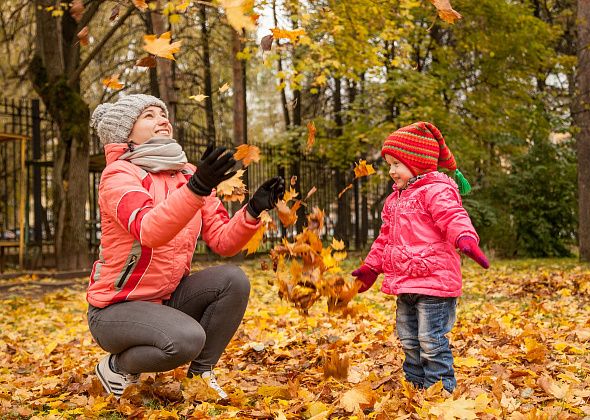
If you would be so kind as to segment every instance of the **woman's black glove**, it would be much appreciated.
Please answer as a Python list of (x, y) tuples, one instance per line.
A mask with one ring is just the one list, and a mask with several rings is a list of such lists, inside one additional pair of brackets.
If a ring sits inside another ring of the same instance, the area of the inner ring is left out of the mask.
[(237, 163), (230, 153), (223, 154), (227, 149), (224, 147), (219, 147), (214, 149), (214, 145), (209, 145), (197, 165), (197, 170), (192, 176), (187, 184), (188, 188), (196, 194), (202, 196), (207, 196), (211, 194), (212, 189), (222, 182), (230, 178), (237, 173), (235, 171), (227, 172)]
[(247, 208), (248, 213), (255, 218), (258, 218), (261, 212), (265, 210), (269, 210), (274, 208), (279, 200), (283, 198), (285, 191), (285, 180), (281, 177), (275, 177), (268, 180), (261, 185), (249, 201)]

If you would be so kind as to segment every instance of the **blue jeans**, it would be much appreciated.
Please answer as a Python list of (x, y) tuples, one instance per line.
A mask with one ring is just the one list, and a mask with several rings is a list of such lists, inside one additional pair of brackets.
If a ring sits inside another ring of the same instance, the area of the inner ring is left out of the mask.
[(453, 366), (453, 357), (446, 334), (450, 332), (456, 319), (456, 306), (457, 298), (446, 298), (415, 294), (402, 294), (397, 297), (397, 307), (396, 314), (397, 332), (406, 357), (403, 366), (406, 379), (421, 388), (427, 388), (441, 380), (446, 391), (452, 392), (456, 386), (456, 381)]

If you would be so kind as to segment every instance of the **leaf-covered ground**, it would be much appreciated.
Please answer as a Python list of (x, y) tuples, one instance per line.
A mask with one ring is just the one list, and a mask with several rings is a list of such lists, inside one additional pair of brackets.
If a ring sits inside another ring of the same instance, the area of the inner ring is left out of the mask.
[[(403, 357), (395, 332), (395, 299), (380, 293), (377, 287), (355, 298), (347, 316), (326, 313), (324, 301), (313, 306), (308, 317), (301, 316), (289, 303), (278, 300), (272, 272), (260, 269), (262, 258), (241, 263), (252, 281), (251, 301), (243, 323), (217, 368), (218, 380), (230, 394), (230, 401), (223, 405), (207, 398), (200, 383), (184, 378), (184, 367), (164, 374), (143, 374), (141, 387), (130, 389), (120, 401), (105, 395), (92, 370), (103, 353), (93, 341), (86, 326), (84, 278), (54, 290), (39, 286), (41, 279), (18, 284), (11, 288), (3, 287), (0, 309), (0, 418), (138, 418), (161, 419), (190, 418), (381, 418), (467, 418), (562, 419), (590, 417), (590, 267), (579, 265), (574, 260), (497, 262), (487, 272), (466, 261), (464, 269), (465, 293), (459, 304), (458, 321), (452, 333), (458, 388), (452, 396), (436, 386), (427, 391), (417, 391), (403, 381), (401, 366)], [(344, 270), (351, 269), (359, 260), (346, 260)]]

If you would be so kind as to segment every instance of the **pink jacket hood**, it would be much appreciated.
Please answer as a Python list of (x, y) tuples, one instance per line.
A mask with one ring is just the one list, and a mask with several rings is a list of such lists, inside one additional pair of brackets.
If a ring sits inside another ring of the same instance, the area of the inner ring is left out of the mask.
[(101, 307), (126, 300), (140, 300), (160, 303), (170, 298), (183, 276), (189, 274), (193, 253), (200, 233), (209, 247), (220, 256), (231, 256), (237, 254), (260, 227), (260, 223), (254, 224), (247, 222), (244, 207), (231, 218), (214, 192), (208, 197), (196, 196), (186, 185), (196, 168), (188, 163), (181, 171), (166, 171), (150, 173), (127, 161), (117, 159), (129, 148), (126, 144), (109, 144), (104, 147), (107, 164), (102, 174), (99, 187), (99, 201), (101, 220), (101, 243), (99, 259), (94, 263), (87, 292), (87, 299), (92, 306)]
[(394, 186), (394, 191), (386, 200), (382, 212), (382, 226), (379, 234), (364, 262), (376, 271), (385, 275), (382, 286), (382, 291), (389, 294), (413, 293), (444, 297), (461, 296), (462, 282), (459, 253), (455, 249), (457, 238), (468, 235), (480, 240), (464, 207), (455, 182), (442, 172), (431, 172), (422, 176), (404, 190), (400, 191)]

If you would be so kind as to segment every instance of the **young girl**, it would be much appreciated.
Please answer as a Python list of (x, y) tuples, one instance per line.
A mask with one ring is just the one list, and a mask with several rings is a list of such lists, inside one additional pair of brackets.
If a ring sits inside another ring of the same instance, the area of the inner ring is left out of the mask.
[(94, 263), (87, 292), (89, 329), (96, 341), (108, 354), (96, 366), (96, 373), (107, 392), (119, 397), (127, 386), (138, 382), (140, 373), (167, 371), (189, 362), (187, 376), (202, 378), (223, 399), (228, 396), (217, 383), (212, 370), (241, 322), (248, 300), (250, 287), (248, 279), (240, 268), (229, 264), (212, 267), (190, 274), (191, 262), (197, 239), (200, 234), (213, 251), (226, 257), (237, 254), (258, 229), (260, 212), (274, 208), (285, 189), (283, 178), (273, 178), (262, 184), (248, 203), (231, 218), (213, 191), (216, 186), (233, 175), (234, 159), (222, 148), (209, 147), (195, 167), (189, 163), (180, 145), (174, 140), (166, 106), (161, 100), (150, 95), (136, 94), (123, 97), (115, 103), (100, 104), (93, 113), (91, 124), (97, 133), (105, 150), (107, 164), (101, 176), (99, 195), (102, 234), (99, 259)]
[(398, 334), (405, 354), (403, 368), (407, 380), (420, 388), (426, 388), (441, 380), (445, 389), (451, 393), (456, 386), (453, 365), (453, 357), (446, 334), (451, 330), (454, 323), (457, 297), (461, 295), (462, 281), (459, 256), (455, 247), (487, 269), (490, 263), (478, 246), (479, 238), (462, 204), (457, 184), (445, 174), (437, 171), (438, 166), (452, 171), (468, 192), (469, 185), (457, 169), (454, 158), (439, 130), (429, 122), (418, 122), (397, 130), (386, 139), (382, 149), (382, 155), (390, 166), (389, 174), (394, 181), (393, 192), (386, 200), (382, 213), (383, 225), (363, 265), (351, 273), (360, 283), (359, 292), (364, 292), (372, 286), (380, 273), (386, 274), (381, 289), (384, 293), (397, 295), (396, 321)]

